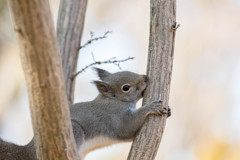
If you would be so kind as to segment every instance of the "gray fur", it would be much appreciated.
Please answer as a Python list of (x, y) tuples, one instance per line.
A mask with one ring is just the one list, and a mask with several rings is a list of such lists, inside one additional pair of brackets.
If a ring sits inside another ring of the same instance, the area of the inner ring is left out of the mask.
[[(116, 143), (127, 141), (131, 141), (134, 137), (136, 133), (142, 125), (146, 117), (150, 114), (166, 114), (166, 113), (158, 102), (154, 102), (139, 109), (136, 109), (136, 104), (139, 99), (142, 98), (147, 82), (147, 78), (145, 75), (141, 75), (131, 72), (125, 71), (112, 74), (104, 70), (95, 67), (95, 70), (102, 81), (93, 81), (99, 91), (99, 95), (92, 101), (73, 104), (70, 108), (71, 118), (75, 140), (81, 156), (82, 158), (89, 152), (97, 148), (99, 148)], [(36, 159), (35, 151), (33, 147), (33, 139), (27, 146), (19, 146), (5, 142), (0, 140), (0, 147), (4, 146), (5, 150), (20, 150), (13, 155), (13, 158), (22, 160), (17, 155), (22, 156), (27, 160), (30, 154), (31, 159)], [(123, 91), (122, 86), (126, 85), (130, 86), (129, 91)], [(6, 158), (3, 160), (11, 160)]]
[(111, 73), (108, 72), (102, 69), (95, 67), (92, 68), (97, 72), (99, 78), (104, 81), (104, 78), (110, 75)]
[(11, 143), (3, 141), (0, 137), (0, 160), (37, 160), (35, 152), (34, 144), (32, 140), (29, 144), (28, 144), (24, 146), (21, 146)]

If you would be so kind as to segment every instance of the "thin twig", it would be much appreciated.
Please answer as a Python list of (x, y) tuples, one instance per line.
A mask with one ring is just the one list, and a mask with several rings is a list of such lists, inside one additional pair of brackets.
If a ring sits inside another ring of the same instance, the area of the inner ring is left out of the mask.
[(121, 60), (116, 60), (116, 57), (114, 57), (107, 60), (103, 61), (95, 61), (92, 63), (86, 66), (79, 71), (70, 78), (73, 79), (78, 75), (90, 67), (95, 66), (93, 65), (108, 64), (110, 63), (113, 64), (117, 66), (121, 69), (120, 64), (122, 62), (123, 62), (134, 59), (134, 57), (129, 57), (125, 59)]
[(96, 62), (93, 52), (91, 52), (92, 58), (94, 62)]
[(92, 38), (94, 37), (94, 33), (92, 32), (90, 32), (91, 36), (91, 39), (89, 40), (84, 44), (77, 49), (79, 50), (85, 47), (90, 44), (94, 41), (96, 41), (102, 39), (107, 38), (107, 35), (110, 33), (112, 33), (112, 31), (106, 31), (103, 36)]

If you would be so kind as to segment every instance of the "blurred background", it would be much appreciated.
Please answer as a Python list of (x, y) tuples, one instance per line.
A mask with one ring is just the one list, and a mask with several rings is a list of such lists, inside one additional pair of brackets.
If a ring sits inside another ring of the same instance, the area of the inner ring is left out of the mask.
[[(167, 120), (165, 131), (156, 159), (167, 160), (240, 160), (240, 154), (240, 41), (240, 0), (179, 0), (177, 4), (177, 22), (182, 25), (177, 31), (175, 43), (174, 63), (171, 86), (170, 104), (173, 116)], [(107, 29), (113, 31), (107, 38), (96, 42), (81, 50), (78, 69), (79, 70), (93, 61), (91, 54), (92, 52), (96, 60), (105, 60), (115, 57), (122, 60), (132, 55), (135, 59), (120, 64), (122, 69), (144, 74), (146, 69), (149, 32), (149, 0), (130, 0), (126, 1), (112, 0), (89, 0), (82, 43), (90, 39), (90, 31), (94, 32), (95, 36), (102, 36)], [(19, 56), (19, 47), (12, 25), (6, 0), (0, 0), (0, 7), (0, 121), (0, 137), (8, 141), (23, 145), (29, 142), (33, 136), (32, 131), (28, 100), (25, 82)], [(75, 94), (75, 102), (91, 100), (97, 95), (97, 90), (90, 82), (98, 78), (91, 69), (78, 76)], [(95, 151), (87, 155), (86, 160), (122, 160), (127, 158), (131, 143), (123, 143)], [(55, 23), (57, 18), (59, 0), (50, 0), (51, 7)], [(97, 66), (112, 72), (120, 71), (118, 67), (112, 64)]]

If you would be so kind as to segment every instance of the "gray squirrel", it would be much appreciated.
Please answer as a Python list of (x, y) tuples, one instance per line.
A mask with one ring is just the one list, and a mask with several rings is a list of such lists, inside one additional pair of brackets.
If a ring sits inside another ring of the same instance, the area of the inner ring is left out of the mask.
[[(93, 81), (99, 91), (99, 95), (94, 100), (87, 102), (76, 103), (71, 105), (70, 109), (72, 126), (76, 144), (80, 154), (81, 158), (84, 158), (86, 154), (93, 150), (114, 144), (116, 143), (132, 141), (136, 133), (142, 125), (146, 117), (150, 114), (162, 115), (164, 114), (171, 115), (170, 109), (163, 108), (159, 101), (155, 101), (149, 104), (143, 106), (138, 109), (136, 107), (137, 101), (142, 98), (145, 89), (147, 85), (147, 78), (146, 76), (127, 71), (118, 72), (113, 74), (98, 68), (94, 68), (98, 75), (101, 81)], [(37, 159), (34, 146), (34, 142), (33, 140), (24, 146), (20, 146), (0, 140), (0, 160), (35, 160)]]

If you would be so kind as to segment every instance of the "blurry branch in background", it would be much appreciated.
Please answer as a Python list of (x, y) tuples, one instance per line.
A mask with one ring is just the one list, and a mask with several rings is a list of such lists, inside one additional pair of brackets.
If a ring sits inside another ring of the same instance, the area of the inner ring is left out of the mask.
[(7, 4), (7, 0), (1, 0), (0, 3), (0, 12), (3, 12), (1, 11), (5, 9)]
[[(7, 7), (6, 8), (7, 2), (7, 0), (0, 0), (0, 20), (1, 18), (0, 28), (3, 28), (1, 27), (6, 28), (2, 26), (5, 22), (6, 25), (7, 22), (3, 19), (7, 18), (4, 16), (6, 16), (6, 12), (5, 14), (4, 12)], [(2, 45), (3, 45), (6, 40), (7, 42), (6, 37), (7, 33), (6, 31), (8, 30), (3, 31), (5, 30), (0, 29), (0, 55), (2, 54), (1, 49), (2, 49)]]
[(59, 10), (57, 24), (57, 35), (60, 52), (62, 58), (62, 62), (63, 72), (65, 83), (68, 100), (70, 104), (72, 104), (74, 99), (74, 95), (75, 83), (74, 79), (70, 78), (76, 73), (78, 59), (79, 55), (79, 46), (81, 46), (81, 42), (84, 25), (86, 11), (87, 5), (88, 0), (61, 0)]
[(106, 31), (103, 36), (97, 37), (94, 38), (93, 35), (94, 37), (94, 32), (92, 32), (90, 33), (91, 37), (91, 39), (89, 40), (84, 44), (77, 49), (79, 50), (85, 47), (90, 44), (94, 41), (96, 41), (102, 39), (107, 38), (107, 35), (113, 32), (111, 31)]
[(97, 65), (106, 64), (113, 64), (117, 66), (121, 69), (120, 64), (122, 62), (123, 62), (134, 59), (134, 57), (129, 57), (125, 59), (121, 60), (116, 60), (116, 57), (114, 57), (104, 61), (95, 61), (95, 59), (93, 55), (92, 53), (93, 59), (94, 62), (86, 66), (79, 71), (70, 78), (73, 78), (73, 80), (76, 76), (83, 72), (90, 67)]
[[(173, 60), (174, 47), (175, 31), (180, 26), (176, 24), (176, 0), (150, 0), (150, 29), (149, 46), (148, 53), (147, 76), (149, 77), (148, 86), (144, 94), (143, 101), (143, 105), (157, 100), (161, 100), (163, 107), (169, 108), (168, 107), (171, 79)], [(128, 160), (154, 160), (158, 150), (162, 137), (166, 122), (167, 115), (160, 116), (151, 115), (145, 120), (144, 124), (134, 139), (130, 152), (128, 156)]]

